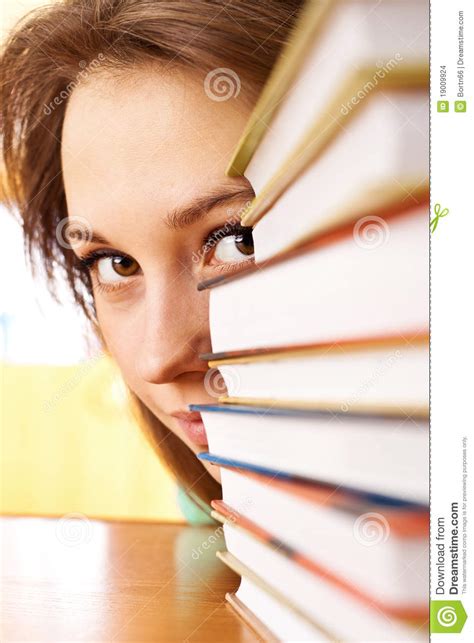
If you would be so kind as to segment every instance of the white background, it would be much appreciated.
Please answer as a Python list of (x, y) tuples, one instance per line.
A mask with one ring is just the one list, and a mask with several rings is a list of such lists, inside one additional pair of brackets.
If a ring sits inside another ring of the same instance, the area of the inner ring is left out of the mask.
[[(468, 619), (461, 634), (432, 634), (432, 640), (474, 641), (474, 571), (473, 567), (474, 553), (474, 423), (472, 410), (474, 395), (474, 284), (474, 205), (473, 116), (474, 16), (472, 0), (433, 0), (431, 4), (431, 118), (432, 164), (431, 168), (432, 192), (431, 213), (437, 202), (450, 213), (440, 220), (437, 229), (431, 237), (431, 424), (432, 458), (431, 511), (433, 529), (439, 515), (444, 515), (448, 525), (451, 501), (462, 500), (462, 437), (468, 435), (468, 593), (462, 596), (435, 596), (436, 570), (432, 559), (432, 599), (462, 600)], [(467, 113), (454, 113), (457, 88), (456, 79), (458, 10), (464, 10), (464, 50), (465, 68), (464, 87)], [(441, 114), (436, 111), (436, 104), (439, 99), (439, 66), (447, 65), (447, 98), (450, 102), (450, 113)]]

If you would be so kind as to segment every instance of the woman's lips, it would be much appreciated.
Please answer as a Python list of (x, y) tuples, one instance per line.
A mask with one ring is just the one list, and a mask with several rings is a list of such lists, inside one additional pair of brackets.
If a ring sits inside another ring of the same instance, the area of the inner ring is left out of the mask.
[(191, 442), (197, 446), (206, 446), (208, 445), (206, 433), (204, 425), (201, 416), (200, 412), (179, 412), (170, 415), (177, 420), (180, 427)]

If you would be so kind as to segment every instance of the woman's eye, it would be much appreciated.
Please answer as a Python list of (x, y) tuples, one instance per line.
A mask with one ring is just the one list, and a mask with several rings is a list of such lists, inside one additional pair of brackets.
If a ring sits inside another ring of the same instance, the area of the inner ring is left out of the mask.
[(136, 274), (139, 269), (139, 265), (135, 260), (130, 257), (124, 256), (109, 256), (107, 257), (103, 257), (98, 260), (96, 265), (97, 275), (100, 282), (105, 283), (115, 283), (123, 280)]
[(216, 260), (223, 263), (231, 263), (240, 262), (244, 259), (249, 259), (253, 256), (254, 252), (252, 229), (248, 228), (238, 233), (227, 236), (218, 241), (215, 246), (213, 255)]

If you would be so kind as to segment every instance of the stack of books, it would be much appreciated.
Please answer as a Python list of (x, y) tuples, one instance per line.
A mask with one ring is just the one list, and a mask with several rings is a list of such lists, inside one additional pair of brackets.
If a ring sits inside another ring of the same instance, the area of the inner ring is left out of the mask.
[(424, 0), (314, 0), (305, 5), (293, 34), (258, 103), (229, 166), (228, 175), (246, 175), (257, 193), (241, 222), (253, 228), (256, 262), (237, 273), (200, 284), (210, 291), (211, 354), (203, 356), (223, 376), (228, 394), (215, 405), (191, 406), (203, 415), (210, 451), (199, 456), (221, 467), (223, 498), (213, 503), (214, 517), (223, 523), (227, 551), (218, 553), (224, 562), (241, 575), (241, 587), (227, 598), (236, 611), (266, 639), (297, 641), (428, 641), (429, 360), (428, 55), (428, 3)]

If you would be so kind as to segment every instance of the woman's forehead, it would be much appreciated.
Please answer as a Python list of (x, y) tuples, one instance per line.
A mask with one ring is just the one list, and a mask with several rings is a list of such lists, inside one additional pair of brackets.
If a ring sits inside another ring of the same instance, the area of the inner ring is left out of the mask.
[(169, 236), (168, 231), (162, 229), (171, 214), (189, 206), (195, 200), (214, 192), (243, 189), (236, 179), (227, 179), (224, 173), (230, 156), (248, 116), (248, 110), (242, 103), (218, 104), (209, 98), (195, 76), (183, 72), (162, 77), (157, 73), (140, 71), (141, 77), (122, 78), (118, 83), (114, 78), (97, 76), (74, 90), (67, 111), (63, 131), (62, 162), (68, 214), (86, 218), (95, 232), (113, 236), (112, 241), (121, 247), (132, 241), (143, 248), (159, 230)]
[(238, 139), (249, 113), (242, 96), (223, 102), (214, 101), (207, 94), (198, 74), (179, 69), (173, 74), (150, 70), (138, 70), (127, 79), (98, 74), (74, 90), (67, 107), (62, 136), (62, 159), (63, 175), (68, 203), (84, 207), (84, 202), (106, 200), (109, 192), (113, 192), (119, 200), (137, 199), (139, 191), (148, 198), (167, 200), (173, 203), (185, 192), (221, 180), (233, 148)]
[(224, 169), (248, 115), (243, 98), (219, 103), (208, 96), (197, 72), (178, 70), (174, 73), (161, 73), (159, 69), (128, 71), (129, 78), (117, 78), (99, 73), (73, 91), (66, 112), (62, 140), (62, 155), (65, 172), (81, 163), (106, 176), (124, 171), (128, 174), (133, 166), (144, 172), (151, 163), (163, 173), (176, 178), (176, 170), (192, 171), (194, 165), (204, 171), (216, 166), (217, 171)]

